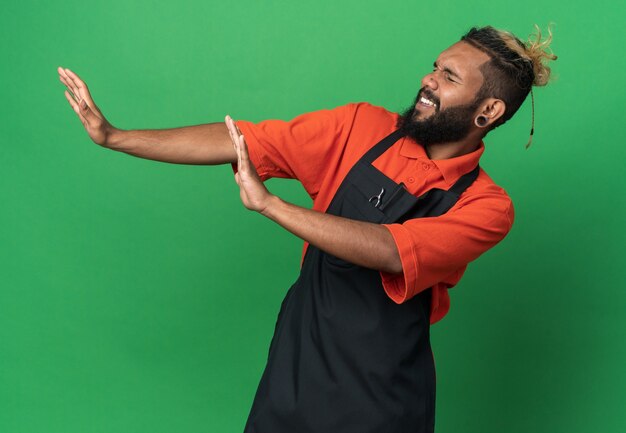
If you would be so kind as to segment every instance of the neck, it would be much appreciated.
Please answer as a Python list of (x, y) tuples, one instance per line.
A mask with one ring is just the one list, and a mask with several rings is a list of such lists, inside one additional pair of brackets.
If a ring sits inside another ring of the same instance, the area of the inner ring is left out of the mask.
[(479, 146), (482, 139), (480, 136), (474, 137), (470, 134), (464, 139), (460, 141), (434, 144), (429, 145), (425, 147), (428, 157), (432, 160), (437, 160), (453, 158), (475, 151)]

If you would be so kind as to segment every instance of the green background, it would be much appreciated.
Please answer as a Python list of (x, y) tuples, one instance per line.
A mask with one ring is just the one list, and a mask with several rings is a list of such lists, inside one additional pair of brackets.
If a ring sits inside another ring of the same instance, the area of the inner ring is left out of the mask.
[[(300, 113), (363, 100), (398, 111), (409, 105), (436, 56), (473, 25), (491, 25), (511, 30), (524, 40), (536, 24), (554, 23), (555, 80), (548, 87), (536, 89), (536, 133), (532, 148), (524, 150), (530, 126), (530, 100), (507, 125), (489, 134), (482, 166), (514, 198), (517, 219), (509, 237), (470, 266), (462, 282), (451, 291), (452, 311), (432, 329), (438, 381), (437, 433), (564, 432), (626, 432), (626, 300), (624, 270), (624, 102), (623, 9), (606, 0), (590, 2), (399, 1), (229, 2), (83, 1), (48, 2), (24, 0), (4, 3), (0, 21), (1, 50), (0, 263), (0, 433), (39, 432), (241, 432), (261, 373), (281, 299), (299, 271), (301, 241), (241, 205), (230, 167), (172, 165), (135, 158), (93, 145), (66, 100), (55, 67), (70, 67), (87, 82), (98, 105), (113, 124), (124, 129), (165, 128), (219, 121), (228, 113), (237, 119), (291, 118)], [(311, 202), (295, 181), (271, 180), (268, 188), (285, 199), (305, 206)]]

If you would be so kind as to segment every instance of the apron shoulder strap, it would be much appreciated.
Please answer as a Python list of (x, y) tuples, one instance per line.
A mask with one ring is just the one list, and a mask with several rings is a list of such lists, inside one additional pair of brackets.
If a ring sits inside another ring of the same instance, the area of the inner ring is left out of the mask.
[(361, 159), (361, 161), (371, 164), (373, 162), (388, 149), (398, 140), (406, 134), (400, 130), (396, 130), (383, 139), (371, 148), (365, 153)]
[[(396, 142), (401, 138), (405, 136), (404, 132), (400, 130), (396, 130), (384, 138), (366, 152), (360, 160), (366, 163), (371, 164)], [(457, 180), (457, 181), (448, 191), (457, 195), (457, 197), (461, 195), (474, 181), (478, 176), (480, 169), (478, 164), (474, 169)]]
[(478, 164), (473, 170), (460, 177), (457, 181), (448, 191), (453, 193), (459, 196), (471, 185), (478, 176), (480, 170), (480, 166)]

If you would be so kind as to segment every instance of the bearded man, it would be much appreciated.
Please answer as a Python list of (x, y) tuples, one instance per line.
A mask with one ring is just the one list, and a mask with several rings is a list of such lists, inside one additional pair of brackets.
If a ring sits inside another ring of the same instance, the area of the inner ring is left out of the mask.
[[(489, 27), (473, 28), (436, 58), (432, 72), (423, 77), (415, 102), (402, 116), (363, 102), (301, 115), (290, 121), (236, 122), (227, 116), (225, 122), (166, 130), (122, 131), (110, 125), (94, 103), (84, 82), (71, 70), (59, 68), (60, 80), (67, 86), (66, 97), (96, 144), (147, 159), (186, 164), (232, 164), (244, 206), (269, 218), (305, 241), (301, 273), (282, 303), (266, 366), (245, 428), (245, 433), (379, 433), (434, 432), (435, 372), (429, 336), (430, 325), (442, 319), (449, 309), (448, 289), (457, 284), (469, 263), (502, 240), (512, 227), (514, 213), (510, 197), (477, 165), (485, 149), (483, 139), (488, 132), (510, 119), (535, 85), (546, 85), (551, 71), (543, 62), (557, 57), (546, 52), (551, 36), (542, 42), (540, 33), (526, 44), (510, 33)], [(263, 181), (272, 177), (299, 179), (314, 202), (311, 210), (285, 202), (265, 189)]]

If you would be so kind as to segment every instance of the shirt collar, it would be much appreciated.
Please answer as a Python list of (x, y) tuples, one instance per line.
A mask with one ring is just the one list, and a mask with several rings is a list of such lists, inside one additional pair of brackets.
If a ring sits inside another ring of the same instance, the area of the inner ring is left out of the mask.
[(400, 151), (401, 155), (409, 158), (423, 160), (433, 164), (437, 167), (442, 174), (446, 183), (450, 185), (454, 184), (460, 177), (475, 168), (485, 149), (482, 139), (477, 149), (469, 153), (456, 157), (446, 159), (432, 160), (428, 157), (424, 147), (407, 137), (404, 136)]

